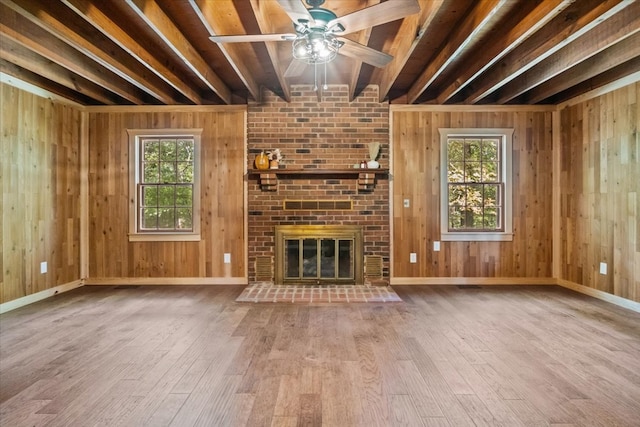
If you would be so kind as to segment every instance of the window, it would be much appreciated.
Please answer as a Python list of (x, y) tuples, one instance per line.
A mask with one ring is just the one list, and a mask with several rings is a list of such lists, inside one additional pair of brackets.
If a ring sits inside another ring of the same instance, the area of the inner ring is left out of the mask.
[(129, 241), (164, 240), (200, 240), (199, 230), (200, 194), (199, 166), (201, 129), (183, 129), (181, 130), (128, 130), (130, 147), (130, 226)]
[(443, 172), (441, 194), (441, 240), (446, 241), (499, 241), (512, 240), (512, 227), (511, 208), (512, 200), (511, 177), (512, 129), (440, 129), (441, 139), (441, 168)]

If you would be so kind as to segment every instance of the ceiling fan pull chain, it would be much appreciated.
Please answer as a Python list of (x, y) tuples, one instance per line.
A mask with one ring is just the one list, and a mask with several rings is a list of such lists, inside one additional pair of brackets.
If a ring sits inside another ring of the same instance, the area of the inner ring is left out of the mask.
[(327, 80), (327, 64), (325, 61), (324, 66), (324, 82), (323, 89), (326, 90), (328, 89)]
[(317, 91), (318, 89), (317, 70), (317, 62), (315, 62), (314, 65), (314, 89), (312, 90)]

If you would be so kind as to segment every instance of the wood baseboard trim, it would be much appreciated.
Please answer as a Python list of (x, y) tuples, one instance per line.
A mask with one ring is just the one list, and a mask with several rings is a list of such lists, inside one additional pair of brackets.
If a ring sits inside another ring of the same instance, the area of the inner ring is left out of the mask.
[(613, 304), (636, 312), (640, 313), (640, 303), (624, 298), (602, 291), (595, 289), (573, 282), (561, 279), (557, 279), (557, 283), (558, 285), (572, 290)]
[(572, 282), (561, 279), (551, 278), (529, 278), (497, 277), (492, 278), (480, 277), (420, 277), (416, 278), (412, 277), (395, 277), (390, 280), (390, 285), (487, 285), (557, 285), (613, 304), (636, 312), (640, 312), (640, 303)]
[(66, 292), (84, 285), (84, 281), (80, 279), (75, 281), (64, 284), (45, 290), (10, 301), (0, 304), (0, 314), (5, 313), (50, 297), (60, 293)]
[(248, 285), (248, 279), (243, 277), (171, 277), (122, 277), (120, 278), (89, 278), (85, 279), (85, 285), (105, 285), (109, 286), (116, 285)]
[[(640, 303), (572, 282), (560, 279), (548, 278), (468, 278), (464, 277), (446, 278), (421, 278), (400, 277), (391, 279), (390, 285), (557, 285), (613, 304), (636, 312), (640, 313)], [(86, 285), (122, 285), (126, 284), (147, 285), (247, 285), (249, 281), (245, 278), (94, 278), (92, 279), (78, 280), (64, 284), (33, 294), (0, 304), (0, 314), (5, 313), (67, 291)]]
[(397, 277), (391, 279), (390, 284), (393, 285), (554, 285), (558, 283), (555, 278), (532, 278), (510, 277), (422, 277), (418, 278), (408, 277)]

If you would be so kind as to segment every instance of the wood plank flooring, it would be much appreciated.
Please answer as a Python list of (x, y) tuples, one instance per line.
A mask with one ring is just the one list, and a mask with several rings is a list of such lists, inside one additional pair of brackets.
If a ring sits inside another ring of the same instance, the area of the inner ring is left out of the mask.
[(86, 286), (0, 316), (0, 426), (494, 426), (640, 426), (640, 314), (557, 287), (394, 287), (403, 303), (301, 304), (259, 304), (234, 302), (244, 287), (234, 286), (185, 287), (155, 286), (115, 288)]

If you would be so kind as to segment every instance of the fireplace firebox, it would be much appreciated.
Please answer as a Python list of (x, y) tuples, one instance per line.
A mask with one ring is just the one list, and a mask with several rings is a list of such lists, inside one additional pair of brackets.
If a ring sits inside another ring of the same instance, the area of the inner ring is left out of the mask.
[(362, 227), (358, 226), (328, 225), (284, 225), (275, 227), (275, 284), (279, 285), (290, 284), (363, 284), (363, 250)]

